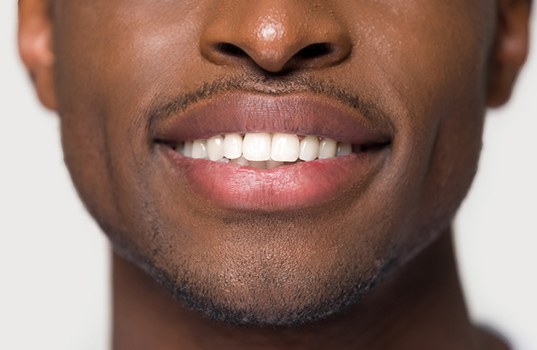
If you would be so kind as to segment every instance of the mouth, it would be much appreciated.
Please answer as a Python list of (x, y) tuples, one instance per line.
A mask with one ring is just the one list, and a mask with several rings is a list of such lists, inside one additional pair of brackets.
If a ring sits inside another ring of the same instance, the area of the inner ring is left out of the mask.
[(218, 207), (237, 210), (280, 211), (316, 207), (349, 195), (358, 196), (381, 169), (389, 156), (393, 135), (391, 125), (377, 110), (373, 110), (368, 106), (362, 108), (350, 107), (337, 101), (310, 94), (300, 94), (279, 96), (245, 93), (228, 93), (197, 103), (184, 111), (170, 114), (158, 119), (152, 127), (153, 144), (165, 163), (165, 169), (171, 170), (164, 176), (171, 181), (171, 186), (180, 184)]
[(217, 135), (210, 138), (167, 143), (168, 147), (173, 149), (184, 157), (194, 159), (200, 159), (223, 163), (233, 163), (243, 167), (251, 167), (257, 169), (272, 169), (286, 165), (295, 165), (301, 163), (347, 156), (356, 153), (363, 153), (381, 149), (387, 145), (384, 143), (354, 144), (334, 140), (330, 138), (313, 135), (301, 135), (282, 133), (256, 132), (243, 134), (239, 133), (230, 133), (223, 135)]

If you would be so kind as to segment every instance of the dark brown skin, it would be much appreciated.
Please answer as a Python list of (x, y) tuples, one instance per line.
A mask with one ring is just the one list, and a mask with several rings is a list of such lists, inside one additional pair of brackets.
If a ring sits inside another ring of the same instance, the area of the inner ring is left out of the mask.
[[(527, 54), (529, 0), (432, 0), (338, 1), (260, 0), (255, 1), (21, 0), (20, 5), (20, 50), (43, 104), (59, 112), (65, 160), (82, 200), (114, 244), (114, 349), (504, 349), (506, 345), (470, 325), (461, 294), (450, 239), (450, 223), (475, 174), (480, 148), (485, 109), (506, 103)], [(205, 83), (247, 75), (259, 80), (270, 76), (266, 89), (305, 78), (332, 83), (339, 88), (371, 101), (389, 114), (395, 131), (387, 164), (367, 187), (341, 193), (337, 200), (288, 213), (233, 212), (201, 199), (182, 182), (170, 181), (154, 151), (156, 146), (142, 113), (158, 100), (194, 91)], [(255, 322), (231, 325), (213, 320), (187, 308), (171, 297), (165, 287), (185, 285), (196, 295), (234, 311), (247, 306)], [(304, 325), (273, 321), (290, 320), (292, 311), (319, 304), (338, 293), (348, 293), (351, 286), (376, 280), (377, 286), (369, 290), (347, 310), (334, 310), (330, 318), (309, 319)], [(306, 57), (297, 54), (310, 44), (326, 43), (333, 49)], [(243, 53), (236, 56), (219, 44), (232, 45)], [(269, 27), (274, 36), (261, 35)]]

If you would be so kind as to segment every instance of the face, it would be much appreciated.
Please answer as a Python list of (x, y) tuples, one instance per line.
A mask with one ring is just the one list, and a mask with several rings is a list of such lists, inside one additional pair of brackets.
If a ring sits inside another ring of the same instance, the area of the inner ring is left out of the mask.
[[(476, 172), (485, 107), (505, 98), (513, 80), (503, 79), (501, 28), (496, 21), (499, 10), (488, 1), (210, 1), (57, 0), (52, 7), (53, 63), (48, 66), (42, 86), (55, 85), (44, 98), (59, 111), (66, 164), (84, 203), (114, 244), (115, 250), (147, 271), (187, 305), (221, 321), (253, 325), (298, 325), (337, 313), (356, 301), (391, 268), (399, 266), (447, 229)], [(231, 145), (232, 141), (242, 142), (242, 159)], [(261, 148), (268, 143), (272, 147), (271, 162)], [(210, 149), (206, 160), (203, 145)]]

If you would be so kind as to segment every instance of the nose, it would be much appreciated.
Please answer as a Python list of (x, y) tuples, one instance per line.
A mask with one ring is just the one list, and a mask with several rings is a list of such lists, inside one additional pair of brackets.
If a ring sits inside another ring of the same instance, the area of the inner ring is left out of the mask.
[(302, 0), (246, 0), (224, 1), (220, 0), (221, 7), (203, 26), (200, 45), (201, 54), (208, 60), (219, 65), (236, 66), (252, 64), (266, 72), (279, 73), (300, 69), (310, 68), (317, 69), (337, 65), (350, 55), (352, 43), (349, 33), (343, 22), (338, 20), (333, 11), (326, 4), (320, 5), (318, 1)]

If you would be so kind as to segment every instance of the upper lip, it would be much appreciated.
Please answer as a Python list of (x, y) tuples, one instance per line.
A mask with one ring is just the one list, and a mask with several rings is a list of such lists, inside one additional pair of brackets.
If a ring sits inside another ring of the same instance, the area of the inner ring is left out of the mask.
[(259, 93), (236, 91), (221, 94), (193, 104), (183, 111), (169, 113), (152, 119), (150, 127), (154, 142), (172, 143), (184, 141), (209, 138), (216, 135), (231, 133), (264, 132), (279, 132), (302, 135), (314, 135), (358, 145), (371, 144), (388, 144), (393, 138), (393, 128), (388, 118), (376, 109), (354, 108), (333, 98), (307, 93), (298, 93), (275, 96)]

